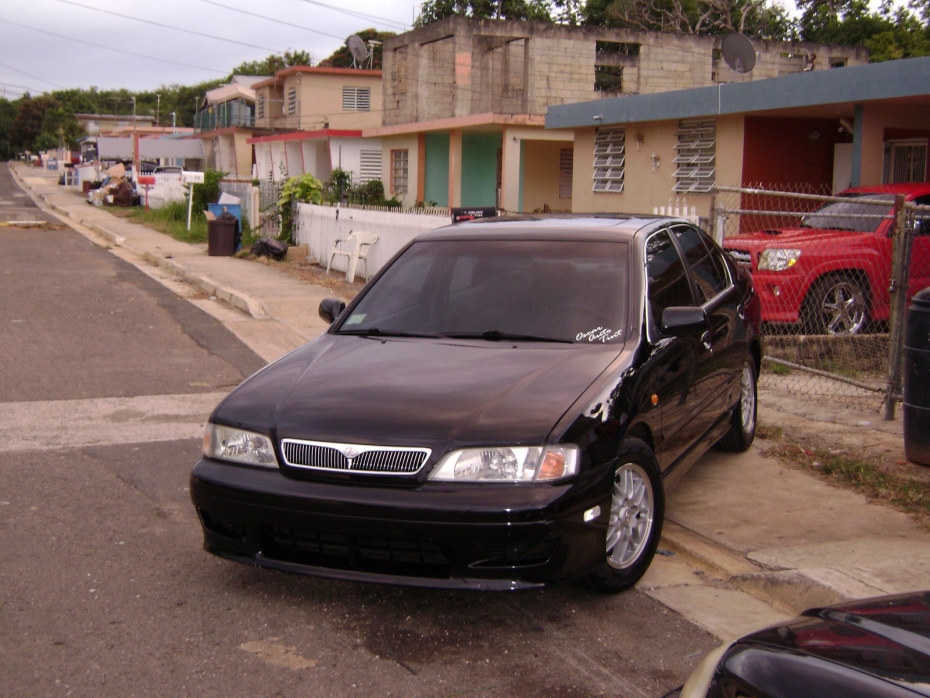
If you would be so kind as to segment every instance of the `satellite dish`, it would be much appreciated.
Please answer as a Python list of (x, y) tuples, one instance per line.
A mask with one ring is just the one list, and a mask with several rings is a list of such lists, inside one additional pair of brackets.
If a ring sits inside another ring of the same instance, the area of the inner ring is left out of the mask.
[(727, 65), (737, 73), (747, 73), (753, 70), (756, 60), (756, 52), (750, 40), (744, 35), (740, 33), (731, 33), (724, 37), (721, 44), (721, 50), (722, 56)]
[(346, 46), (353, 58), (353, 67), (359, 67), (363, 65), (365, 60), (369, 57), (369, 53), (365, 43), (358, 35), (351, 35), (346, 41)]

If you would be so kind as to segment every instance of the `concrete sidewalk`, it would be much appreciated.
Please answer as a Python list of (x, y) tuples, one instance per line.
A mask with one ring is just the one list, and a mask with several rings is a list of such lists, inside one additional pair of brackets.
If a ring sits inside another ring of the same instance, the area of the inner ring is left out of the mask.
[[(767, 443), (761, 440), (746, 454), (709, 453), (695, 465), (668, 499), (666, 524), (660, 553), (638, 588), (724, 639), (791, 616), (806, 607), (848, 599), (930, 588), (930, 532), (908, 516), (783, 464), (765, 454)], [(295, 279), (265, 265), (230, 257), (208, 257), (204, 245), (185, 244), (86, 204), (80, 195), (57, 185), (51, 174), (14, 164), (11, 169), (32, 195), (58, 214), (105, 238), (117, 250), (128, 251), (142, 267), (152, 264), (236, 309), (220, 319), (248, 345), (268, 361), (318, 335), (327, 325), (316, 316), (319, 301), (333, 292)], [(764, 389), (760, 391), (759, 423), (823, 436), (855, 453), (866, 450), (904, 459), (901, 421), (883, 422), (878, 412), (865, 412)]]

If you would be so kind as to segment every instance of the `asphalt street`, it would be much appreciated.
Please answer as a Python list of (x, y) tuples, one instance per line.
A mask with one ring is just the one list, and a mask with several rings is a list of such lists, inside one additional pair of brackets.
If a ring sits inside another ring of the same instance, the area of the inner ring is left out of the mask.
[[(230, 563), (204, 553), (199, 525), (188, 497), (186, 478), (199, 453), (202, 426), (216, 400), (264, 362), (217, 321), (183, 297), (69, 228), (55, 225), (34, 228), (0, 227), (0, 468), (0, 696), (515, 696), (659, 696), (680, 683), (716, 639), (637, 590), (606, 597), (574, 584), (515, 594), (464, 593), (373, 586), (302, 577)], [(0, 174), (0, 201), (17, 200), (5, 168)]]

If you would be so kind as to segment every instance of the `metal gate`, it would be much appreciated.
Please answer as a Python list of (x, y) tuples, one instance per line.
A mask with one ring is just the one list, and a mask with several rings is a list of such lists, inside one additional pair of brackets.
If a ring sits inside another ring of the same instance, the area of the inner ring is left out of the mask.
[(930, 281), (930, 207), (909, 202), (891, 186), (855, 198), (830, 196), (814, 192), (718, 187), (713, 194), (711, 229), (737, 263), (751, 273), (762, 305), (766, 350), (762, 383), (794, 393), (884, 410), (885, 418), (893, 420), (896, 402), (900, 400), (904, 323), (908, 299)]

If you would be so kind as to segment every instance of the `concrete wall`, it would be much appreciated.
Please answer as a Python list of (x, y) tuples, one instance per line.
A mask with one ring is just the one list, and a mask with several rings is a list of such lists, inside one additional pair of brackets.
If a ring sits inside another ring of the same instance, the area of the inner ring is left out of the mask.
[[(256, 127), (299, 130), (318, 130), (326, 128), (359, 130), (381, 126), (382, 93), (382, 80), (378, 76), (362, 74), (320, 74), (297, 72), (285, 76), (273, 85), (258, 88), (256, 94), (266, 96), (266, 114), (264, 118), (256, 118)], [(366, 87), (370, 89), (370, 111), (343, 111), (343, 86)], [(296, 88), (297, 102), (295, 114), (286, 114), (286, 101), (290, 88)]]
[(573, 141), (542, 141), (524, 140), (523, 212), (542, 211), (546, 205), (552, 211), (572, 211), (572, 198), (559, 198), (560, 159), (562, 148), (573, 148)]
[[(451, 17), (384, 41), (384, 126), (485, 113), (518, 114), (544, 114), (548, 105), (586, 101), (619, 94), (595, 91), (595, 64), (623, 67), (622, 94), (661, 92), (738, 81), (761, 79), (791, 73), (829, 68), (831, 58), (854, 65), (868, 62), (867, 50), (796, 42), (756, 42), (754, 47), (761, 55), (752, 73), (737, 75), (719, 58), (720, 37), (647, 32), (593, 27), (572, 27), (539, 23)], [(628, 54), (596, 54), (596, 42), (607, 41), (637, 47)]]
[[(675, 173), (677, 166), (673, 161), (676, 156), (678, 120), (626, 125), (624, 191), (620, 193), (592, 192), (595, 129), (577, 129), (575, 136), (573, 187), (573, 211), (578, 212), (610, 212), (651, 214), (655, 208), (666, 206), (679, 206), (696, 207), (699, 216), (708, 217), (710, 212), (711, 194), (679, 194), (673, 191), (676, 183)], [(738, 187), (741, 183), (744, 140), (743, 116), (718, 117), (716, 132), (716, 184)], [(637, 149), (636, 135), (642, 136), (642, 145)], [(654, 166), (653, 155), (658, 159)]]
[(404, 207), (412, 207), (423, 197), (418, 194), (418, 182), (420, 178), (420, 155), (419, 150), (420, 138), (415, 134), (382, 138), (383, 149), (382, 172), (382, 181), (385, 187), (385, 195), (389, 198), (396, 195), (391, 188), (391, 151), (407, 149), (408, 153), (408, 188), (406, 194), (402, 195), (397, 194)]

